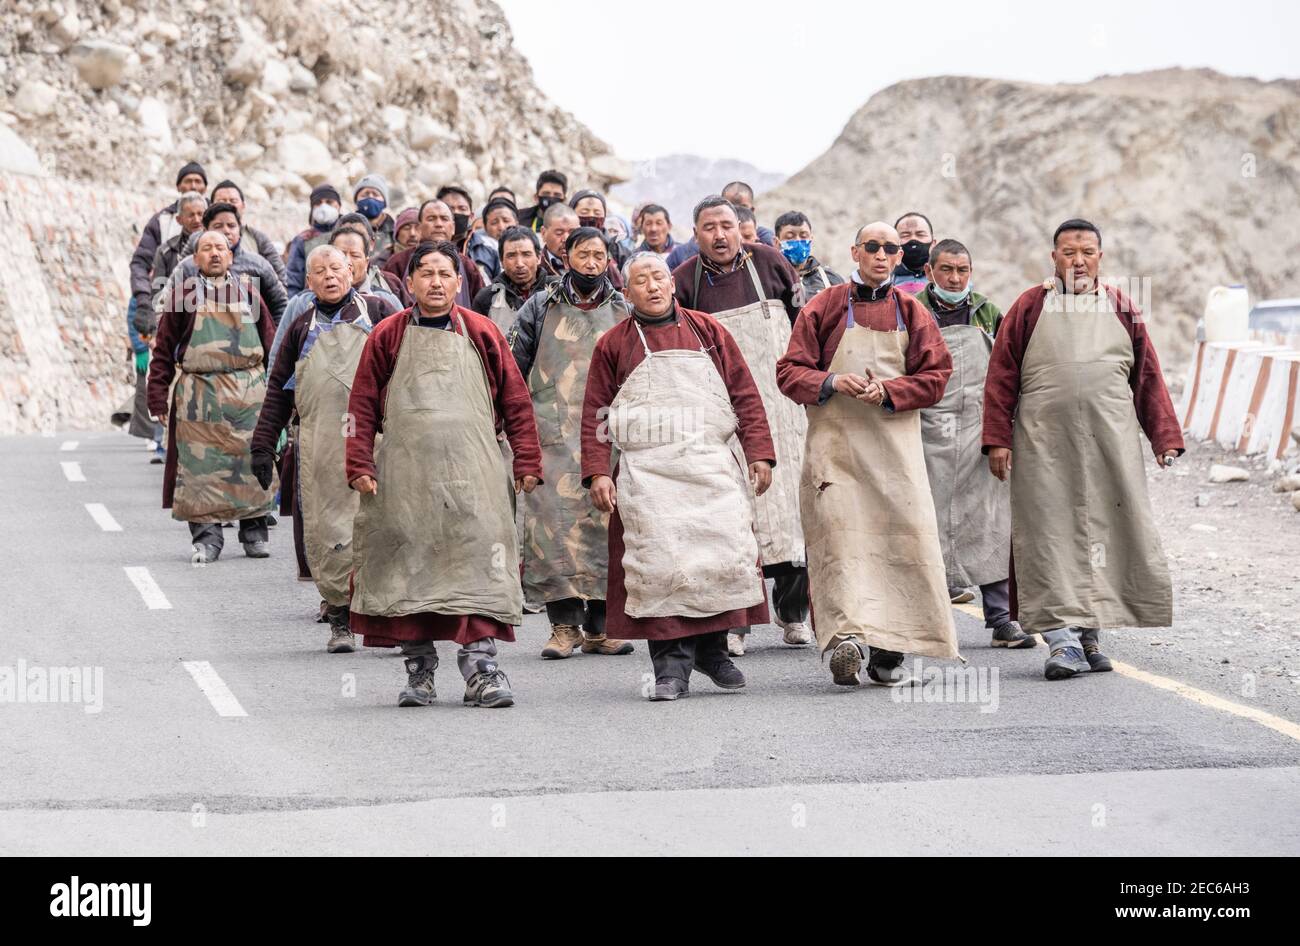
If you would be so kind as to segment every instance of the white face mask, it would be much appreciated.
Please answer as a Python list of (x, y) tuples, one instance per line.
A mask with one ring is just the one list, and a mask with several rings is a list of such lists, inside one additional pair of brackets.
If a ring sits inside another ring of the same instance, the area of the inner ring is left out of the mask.
[(331, 204), (327, 203), (321, 203), (312, 210), (312, 221), (317, 224), (323, 226), (327, 226), (334, 223), (338, 218), (340, 214), (339, 209)]

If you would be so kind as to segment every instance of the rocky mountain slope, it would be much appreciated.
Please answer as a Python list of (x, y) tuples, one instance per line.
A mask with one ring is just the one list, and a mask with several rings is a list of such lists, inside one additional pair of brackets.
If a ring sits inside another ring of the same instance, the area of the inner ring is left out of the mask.
[[(625, 204), (629, 210), (646, 201), (653, 201), (667, 207), (677, 233), (688, 238), (691, 227), (691, 210), (703, 196), (718, 192), (730, 181), (742, 180), (750, 184), (758, 195), (786, 181), (786, 175), (762, 170), (747, 162), (731, 159), (709, 159), (694, 155), (674, 154), (639, 162), (634, 165), (631, 179), (612, 188), (612, 196)], [(774, 218), (760, 202), (759, 210), (764, 222), (769, 225)]]
[(977, 286), (1005, 308), (1026, 288), (1050, 274), (1050, 238), (1056, 224), (1073, 215), (1091, 218), (1104, 231), (1105, 274), (1150, 280), (1150, 318), (1167, 361), (1185, 353), (1209, 286), (1245, 282), (1254, 298), (1300, 295), (1300, 149), (1300, 81), (1263, 82), (1202, 71), (1172, 70), (1102, 78), (1082, 84), (1045, 85), (963, 77), (939, 77), (897, 83), (872, 97), (853, 117), (828, 151), (760, 201), (766, 219), (797, 206), (814, 220), (819, 256), (848, 270), (848, 249), (859, 224), (919, 209), (932, 219), (937, 237), (960, 238), (973, 252)]
[(106, 182), (132, 189), (169, 190), (174, 169), (191, 158), (205, 163), (213, 180), (228, 175), (249, 184), (253, 201), (300, 202), (312, 185), (328, 179), (342, 189), (366, 172), (382, 172), (399, 193), (391, 201), (418, 199), (449, 180), (464, 183), (480, 195), (501, 182), (528, 189), (540, 169), (556, 165), (572, 172), (576, 182), (606, 185), (626, 173), (604, 143), (537, 91), (529, 64), (514, 51), (510, 29), (499, 7), (486, 0), (421, 3), (408, 0), (15, 0), (0, 11), (0, 119), (36, 152), (48, 172), (62, 177)]

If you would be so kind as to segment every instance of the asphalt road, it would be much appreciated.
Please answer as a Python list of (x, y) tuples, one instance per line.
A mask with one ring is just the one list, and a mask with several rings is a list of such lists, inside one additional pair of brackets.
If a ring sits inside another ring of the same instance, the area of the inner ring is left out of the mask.
[(231, 529), (221, 561), (203, 568), (191, 565), (187, 531), (159, 507), (161, 467), (149, 465), (141, 442), (116, 432), (0, 439), (0, 574), (4, 575), (0, 676), (76, 666), (103, 684), (73, 700), (33, 702), (39, 691), (0, 691), (0, 853), (881, 853), (1300, 854), (1300, 725), (1248, 700), (1142, 672), (1140, 645), (1124, 649), (1122, 671), (1051, 684), (1041, 677), (1045, 650), (991, 650), (982, 622), (961, 610), (956, 617), (968, 671), (965, 690), (930, 686), (909, 703), (896, 690), (836, 688), (813, 650), (784, 648), (774, 627), (757, 629), (742, 664), (750, 686), (726, 694), (697, 679), (690, 700), (647, 704), (641, 690), (651, 666), (643, 643), (631, 657), (540, 660), (546, 620), (529, 615), (516, 643), (501, 648), (518, 703), (508, 710), (465, 709), (450, 644), (444, 651), (436, 707), (398, 710), (394, 702), (406, 675), (393, 651), (326, 655), (314, 586), (296, 581), (288, 522), (271, 531), (272, 559), (246, 560)]

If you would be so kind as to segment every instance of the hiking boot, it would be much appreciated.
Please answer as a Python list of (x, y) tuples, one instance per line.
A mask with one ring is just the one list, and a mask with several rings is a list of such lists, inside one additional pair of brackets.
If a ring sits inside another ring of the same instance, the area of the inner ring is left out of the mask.
[(729, 657), (738, 657), (745, 655), (745, 636), (738, 634), (728, 632), (727, 637), (727, 652)]
[(720, 688), (728, 690), (736, 690), (744, 687), (746, 682), (742, 673), (730, 658), (724, 658), (712, 666), (704, 666), (697, 662), (693, 665), (695, 670), (710, 678), (713, 683)]
[(812, 643), (813, 637), (807, 621), (785, 622), (778, 616), (776, 622), (783, 632), (783, 643), (792, 646), (805, 646)]
[(406, 658), (405, 664), (408, 675), (407, 685), (399, 694), (398, 705), (402, 707), (419, 706), (427, 706), (436, 699), (434, 684), (434, 677), (438, 662), (437, 655)]
[(221, 549), (212, 545), (201, 543), (195, 543), (192, 547), (192, 563), (196, 565), (205, 565), (213, 563), (219, 559)]
[(858, 641), (851, 639), (842, 642), (831, 652), (830, 665), (834, 683), (843, 686), (859, 686), (861, 682), (859, 674), (864, 658), (862, 647)]
[(540, 654), (545, 659), (562, 659), (570, 657), (573, 650), (583, 642), (583, 635), (581, 630), (577, 625), (553, 624), (551, 636)]
[(349, 626), (349, 613), (347, 607), (343, 606), (336, 610), (331, 608), (328, 616), (331, 633), (327, 646), (327, 653), (352, 653), (356, 648), (356, 640)]
[(672, 701), (689, 696), (688, 683), (678, 678), (661, 678), (656, 681), (653, 693), (649, 697), (649, 701)]
[(488, 661), (480, 664), (477, 672), (467, 680), (463, 703), (469, 706), (491, 708), (503, 708), (513, 705), (513, 697), (506, 674), (501, 670), (495, 661)]
[(631, 641), (612, 639), (608, 638), (603, 634), (596, 636), (588, 635), (584, 632), (580, 650), (585, 654), (608, 655), (625, 655), (633, 653), (634, 649)]
[(1036, 647), (1037, 643), (1036, 636), (1025, 633), (1017, 621), (1009, 621), (995, 627), (992, 632), (991, 646), (1013, 649), (1027, 649)]
[(1080, 673), (1089, 672), (1091, 668), (1080, 646), (1073, 644), (1066, 645), (1054, 645), (1051, 650), (1051, 654), (1045, 664), (1045, 677), (1049, 680), (1058, 680), (1067, 679)]
[(901, 664), (890, 666), (873, 664), (869, 663), (867, 669), (868, 682), (875, 685), (887, 687), (898, 687), (906, 685), (913, 685), (919, 682), (907, 667)]
[(1099, 647), (1099, 629), (1084, 629), (1080, 635), (1083, 652), (1092, 672), (1108, 672), (1113, 670), (1113, 665), (1109, 658), (1102, 654)]
[(970, 602), (974, 600), (974, 594), (968, 588), (950, 588), (949, 591), (951, 603), (957, 604)]
[(255, 541), (242, 543), (246, 556), (250, 558), (267, 558), (270, 556), (269, 549), (269, 543), (266, 541), (259, 540)]

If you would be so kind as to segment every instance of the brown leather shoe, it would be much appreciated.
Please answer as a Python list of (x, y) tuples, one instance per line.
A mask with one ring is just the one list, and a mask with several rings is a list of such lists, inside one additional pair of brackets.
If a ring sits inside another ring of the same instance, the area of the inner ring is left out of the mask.
[(580, 627), (574, 625), (560, 624), (553, 624), (552, 633), (540, 655), (545, 659), (562, 659), (571, 656), (574, 649), (583, 642), (583, 635)]
[(604, 635), (596, 636), (584, 635), (581, 645), (581, 651), (585, 654), (608, 655), (625, 655), (633, 653), (634, 648), (631, 641), (610, 639)]

